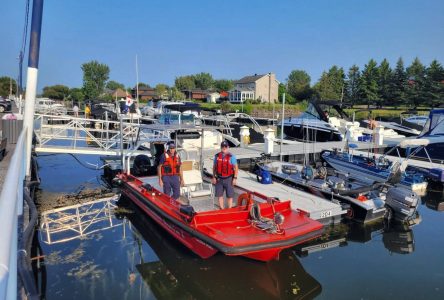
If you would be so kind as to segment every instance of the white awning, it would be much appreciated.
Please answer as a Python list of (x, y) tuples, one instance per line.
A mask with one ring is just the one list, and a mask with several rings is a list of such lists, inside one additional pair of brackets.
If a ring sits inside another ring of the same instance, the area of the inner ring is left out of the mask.
[(428, 145), (430, 141), (428, 139), (422, 138), (420, 139), (406, 139), (401, 141), (399, 145), (402, 148), (406, 148), (422, 146), (426, 146)]

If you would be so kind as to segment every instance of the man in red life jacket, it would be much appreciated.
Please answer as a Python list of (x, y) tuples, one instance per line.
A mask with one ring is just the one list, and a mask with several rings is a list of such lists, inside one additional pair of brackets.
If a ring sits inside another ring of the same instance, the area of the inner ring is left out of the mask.
[(183, 185), (183, 180), (181, 164), (181, 160), (179, 156), (176, 152), (176, 146), (174, 142), (170, 142), (168, 145), (168, 150), (161, 155), (158, 168), (159, 184), (163, 188), (163, 192), (167, 195), (171, 196), (174, 200), (178, 200), (180, 196), (180, 186)]
[(215, 194), (219, 201), (219, 205), (221, 209), (224, 209), (224, 200), (223, 196), (224, 190), (227, 198), (228, 208), (232, 207), (234, 192), (234, 185), (236, 185), (238, 170), (237, 160), (235, 156), (229, 152), (229, 145), (225, 140), (221, 144), (221, 151), (215, 155), (214, 159), (213, 168), (213, 177), (212, 182), (215, 186)]

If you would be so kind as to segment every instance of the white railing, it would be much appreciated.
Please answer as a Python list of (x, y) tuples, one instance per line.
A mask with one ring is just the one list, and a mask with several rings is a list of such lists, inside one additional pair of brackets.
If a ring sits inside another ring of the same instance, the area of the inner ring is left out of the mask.
[(25, 177), (25, 144), (26, 130), (24, 129), (20, 135), (8, 169), (0, 196), (0, 299), (17, 299), (17, 258), (18, 236), (18, 217), (23, 214), (23, 185)]

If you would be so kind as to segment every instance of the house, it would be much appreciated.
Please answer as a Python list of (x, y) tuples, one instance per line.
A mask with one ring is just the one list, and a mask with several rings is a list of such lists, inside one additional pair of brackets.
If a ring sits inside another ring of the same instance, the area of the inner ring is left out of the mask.
[(206, 99), (208, 94), (209, 94), (209, 91), (205, 90), (195, 89), (191, 89), (193, 90), (182, 90), (182, 91), (185, 95), (187, 99), (201, 100), (205, 100)]
[(206, 97), (208, 103), (216, 103), (221, 98), (221, 94), (220, 94), (216, 92), (212, 92), (207, 95), (207, 99)]
[[(139, 100), (149, 100), (156, 99), (157, 97), (157, 95), (155, 89), (147, 87), (139, 87), (138, 91), (139, 95)], [(136, 88), (133, 88), (132, 91), (132, 96), (133, 98), (137, 98), (137, 92)]]
[(251, 76), (246, 76), (234, 82), (235, 85), (233, 89), (229, 91), (229, 102), (243, 102), (249, 99), (254, 100), (259, 100), (262, 102), (268, 103), (277, 102), (278, 98), (278, 90), (279, 82), (276, 78), (275, 73), (270, 73), (261, 75), (255, 74)]
[(111, 95), (112, 95), (113, 99), (117, 99), (126, 98), (126, 97), (129, 93), (127, 91), (120, 88), (119, 88), (115, 90), (114, 90)]

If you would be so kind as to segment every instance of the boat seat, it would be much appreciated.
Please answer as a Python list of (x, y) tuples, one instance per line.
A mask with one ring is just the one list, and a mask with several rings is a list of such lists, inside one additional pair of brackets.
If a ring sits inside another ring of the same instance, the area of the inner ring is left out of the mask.
[(190, 201), (194, 198), (209, 196), (213, 196), (213, 189), (211, 184), (204, 184), (202, 177), (201, 171), (192, 169), (194, 170), (189, 170), (183, 171), (183, 175), (184, 185), (181, 189), (182, 192), (188, 199)]

